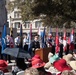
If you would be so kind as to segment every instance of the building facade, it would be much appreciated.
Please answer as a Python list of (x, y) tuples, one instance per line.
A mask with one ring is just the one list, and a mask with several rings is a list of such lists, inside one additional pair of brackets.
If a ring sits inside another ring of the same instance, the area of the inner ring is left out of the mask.
[[(20, 33), (20, 24), (22, 24), (23, 30), (23, 32), (24, 34), (29, 33), (30, 29), (30, 24), (32, 24), (32, 30), (33, 34), (36, 34), (38, 31), (39, 26), (40, 27), (42, 31), (43, 29), (42, 23), (40, 19), (38, 19), (31, 21), (25, 21), (25, 23), (22, 22), (21, 17), (20, 8), (19, 10), (16, 6), (13, 11), (8, 13), (8, 20), (7, 20), (9, 24), (9, 27), (13, 26), (11, 27), (16, 28), (17, 28), (17, 33)], [(7, 2), (8, 5), (9, 1), (11, 1), (11, 2), (15, 0), (9, 0)]]

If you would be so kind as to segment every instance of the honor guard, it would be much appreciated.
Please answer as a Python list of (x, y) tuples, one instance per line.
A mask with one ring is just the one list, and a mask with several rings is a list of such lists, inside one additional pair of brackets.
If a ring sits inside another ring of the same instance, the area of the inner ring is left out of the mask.
[[(11, 38), (10, 40), (10, 35), (7, 35), (6, 38), (6, 47), (10, 48), (10, 44)], [(11, 57), (12, 56), (8, 55), (7, 56), (5, 59), (7, 60), (8, 58), (8, 62), (11, 63)]]
[(19, 35), (15, 38), (14, 42), (15, 40), (15, 46), (19, 48), (20, 40), (20, 36)]
[(24, 50), (28, 51), (26, 50), (28, 50), (28, 46), (29, 42), (28, 43), (27, 35), (24, 35), (23, 44)]
[(31, 46), (33, 52), (33, 56), (35, 54), (35, 50), (40, 48), (40, 44), (38, 38), (38, 36), (35, 36), (34, 39), (34, 41), (32, 41)]
[(24, 35), (23, 43), (23, 47), (25, 44), (29, 44), (28, 43), (27, 35)]

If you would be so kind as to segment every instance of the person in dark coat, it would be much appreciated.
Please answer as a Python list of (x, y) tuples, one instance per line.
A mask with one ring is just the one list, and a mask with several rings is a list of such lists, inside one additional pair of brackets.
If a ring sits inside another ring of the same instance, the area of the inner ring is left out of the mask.
[(28, 46), (29, 42), (27, 38), (27, 35), (24, 35), (23, 43), (23, 47), (25, 51), (28, 51)]
[(65, 53), (66, 55), (69, 54), (69, 44), (67, 42), (67, 49)]
[(62, 59), (63, 55), (63, 44), (60, 44), (60, 48), (59, 57), (61, 57)]
[(38, 36), (36, 36), (35, 35), (34, 40), (31, 44), (31, 49), (32, 47), (33, 56), (35, 54), (35, 50), (39, 48), (40, 48), (40, 44), (38, 40)]
[(25, 70), (27, 67), (27, 65), (25, 63), (24, 58), (16, 58), (16, 64), (19, 69)]
[(55, 54), (55, 45), (52, 45), (52, 53)]
[(73, 54), (74, 47), (75, 47), (73, 42), (71, 42), (69, 46), (69, 53)]
[(60, 42), (60, 48), (59, 57), (61, 57), (62, 59), (63, 55), (63, 37), (61, 37)]
[(25, 71), (26, 68), (28, 68), (26, 64), (25, 65), (25, 61), (24, 58), (16, 58), (15, 62), (16, 60), (16, 65), (12, 71), (12, 73), (13, 75), (17, 75), (17, 73), (21, 71)]

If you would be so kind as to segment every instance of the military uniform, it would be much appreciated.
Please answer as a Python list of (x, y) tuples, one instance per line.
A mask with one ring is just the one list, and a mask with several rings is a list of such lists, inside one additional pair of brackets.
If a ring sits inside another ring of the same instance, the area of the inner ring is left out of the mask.
[(35, 40), (31, 43), (31, 48), (33, 53), (32, 54), (33, 57), (35, 53), (35, 51), (38, 47), (39, 48), (40, 48), (40, 44), (39, 41), (35, 41)]
[(23, 46), (24, 50), (28, 51), (28, 40), (29, 39), (25, 38), (23, 40)]
[(15, 41), (15, 46), (19, 48), (20, 40), (20, 38), (16, 37), (14, 41)]

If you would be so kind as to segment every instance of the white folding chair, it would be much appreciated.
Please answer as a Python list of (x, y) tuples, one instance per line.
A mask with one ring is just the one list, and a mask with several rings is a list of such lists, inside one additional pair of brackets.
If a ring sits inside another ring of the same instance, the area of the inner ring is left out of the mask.
[(6, 72), (8, 73), (4, 73), (4, 75), (12, 75), (12, 73), (10, 72)]
[(21, 71), (16, 74), (18, 75), (24, 75), (24, 71)]

